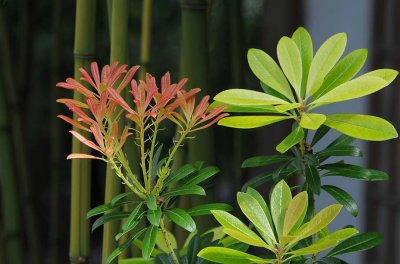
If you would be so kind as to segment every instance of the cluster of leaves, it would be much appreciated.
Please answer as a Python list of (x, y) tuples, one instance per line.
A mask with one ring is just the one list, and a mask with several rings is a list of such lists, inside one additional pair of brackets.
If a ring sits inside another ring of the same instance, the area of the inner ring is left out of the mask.
[[(343, 254), (372, 248), (381, 242), (382, 235), (374, 233), (367, 233), (355, 236), (359, 232), (355, 229), (350, 227), (331, 232), (326, 228), (329, 224), (340, 212), (342, 205), (336, 204), (326, 207), (306, 221), (308, 208), (308, 196), (306, 191), (301, 192), (292, 198), (291, 190), (283, 179), (274, 188), (272, 192), (269, 207), (259, 192), (249, 187), (246, 192), (238, 192), (237, 199), (241, 210), (258, 232), (258, 235), (239, 219), (227, 212), (213, 209), (212, 213), (223, 228), (224, 233), (248, 245), (265, 249), (275, 257), (269, 258), (263, 258), (230, 248), (208, 247), (200, 251), (199, 256), (208, 260), (220, 263), (302, 263), (306, 263), (308, 259), (313, 258), (314, 263), (342, 263), (336, 256)], [(317, 259), (317, 254), (331, 247), (335, 247), (322, 258)], [(317, 239), (310, 239), (313, 235)]]

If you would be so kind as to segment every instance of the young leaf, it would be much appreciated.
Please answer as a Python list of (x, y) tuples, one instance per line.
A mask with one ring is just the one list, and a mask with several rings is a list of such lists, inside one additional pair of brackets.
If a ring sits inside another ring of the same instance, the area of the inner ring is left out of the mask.
[(336, 240), (341, 241), (347, 239), (352, 236), (353, 236), (358, 233), (358, 230), (354, 228), (345, 228), (336, 231), (330, 234), (329, 234), (321, 239), (319, 240)]
[(165, 215), (172, 221), (179, 226), (190, 232), (194, 232), (196, 229), (196, 225), (194, 221), (190, 215), (186, 212), (183, 210), (179, 208), (175, 208), (167, 210), (166, 209)]
[(297, 229), (301, 224), (305, 216), (307, 210), (308, 204), (308, 196), (306, 191), (303, 191), (295, 196), (289, 204), (285, 216), (284, 222), (283, 231), (282, 235), (285, 236), (291, 233), (296, 231)]
[(317, 253), (332, 247), (338, 244), (340, 242), (337, 240), (320, 240), (307, 247), (301, 248), (290, 252), (290, 254), (301, 256), (299, 255), (309, 255)]
[(219, 172), (219, 169), (217, 167), (209, 166), (211, 167), (207, 167), (200, 170), (190, 177), (185, 180), (182, 184), (185, 185), (195, 185), (200, 183), (206, 180)]
[(362, 153), (359, 148), (356, 147), (351, 145), (339, 145), (337, 146), (329, 147), (318, 152), (317, 155), (320, 157), (324, 157), (341, 156), (345, 156), (362, 157)]
[(277, 163), (279, 163), (293, 159), (293, 157), (284, 155), (270, 155), (266, 156), (257, 156), (246, 159), (242, 164), (242, 168), (257, 167), (259, 167)]
[(280, 113), (283, 113), (296, 108), (300, 107), (302, 105), (299, 103), (289, 103), (291, 104), (277, 105), (275, 107), (276, 111)]
[(174, 189), (164, 194), (163, 197), (167, 200), (173, 197), (184, 195), (204, 195), (206, 194), (204, 189), (201, 187), (197, 185), (185, 185)]
[(383, 238), (383, 234), (373, 232), (369, 232), (352, 237), (344, 241), (337, 246), (328, 253), (327, 256), (332, 257), (330, 256), (335, 256), (347, 253), (366, 250), (370, 249), (378, 245), (382, 242)]
[(304, 139), (304, 131), (300, 126), (295, 129), (280, 143), (276, 146), (276, 150), (281, 153), (284, 153), (299, 142)]
[(317, 130), (314, 135), (311, 144), (311, 146), (313, 146), (317, 143), (329, 132), (330, 128), (328, 126), (322, 125), (317, 129)]
[(391, 69), (379, 69), (367, 73), (362, 76), (372, 76), (381, 78), (390, 83), (397, 77), (398, 73), (398, 71)]
[(213, 101), (215, 102), (211, 103), (209, 107), (212, 108), (222, 106), (228, 107), (223, 111), (225, 112), (238, 113), (278, 113), (278, 112), (273, 105), (260, 105), (262, 106), (255, 105), (241, 106)]
[(207, 260), (218, 263), (231, 264), (244, 264), (265, 263), (275, 263), (277, 260), (271, 260), (265, 259), (246, 253), (236, 250), (228, 248), (218, 247), (208, 247), (201, 250), (198, 255), (200, 257)]
[(115, 213), (110, 213), (103, 216), (99, 218), (93, 223), (92, 228), (92, 232), (97, 228), (102, 225), (109, 222), (113, 221), (120, 220), (129, 216), (130, 214), (130, 212), (113, 212)]
[(322, 84), (320, 89), (313, 95), (314, 100), (320, 97), (333, 89), (339, 85), (352, 79), (359, 71), (365, 63), (368, 53), (366, 49), (359, 49), (353, 51), (350, 53), (337, 63), (337, 64), (328, 74), (324, 80)]
[(333, 164), (326, 164), (321, 166), (320, 168), (329, 171), (323, 175), (326, 176), (340, 176), (357, 179), (361, 180), (374, 181), (388, 180), (389, 178), (388, 174), (382, 171), (368, 169), (355, 165), (349, 164), (335, 163)]
[(234, 209), (228, 204), (222, 203), (211, 203), (213, 204), (208, 204), (196, 206), (191, 208), (187, 210), (187, 213), (192, 216), (206, 215), (211, 214), (211, 210), (217, 210), (230, 211)]
[(347, 211), (352, 215), (357, 218), (358, 212), (358, 207), (356, 203), (349, 193), (337, 187), (329, 185), (325, 185), (321, 187), (324, 190), (328, 193), (334, 198), (341, 204), (342, 204)]
[(321, 46), (316, 53), (314, 58), (311, 64), (307, 82), (306, 95), (307, 98), (313, 95), (320, 87), (325, 77), (337, 62), (340, 58), (344, 51), (347, 41), (347, 37), (345, 33), (338, 33), (331, 37), (325, 42)]
[(239, 241), (247, 244), (253, 246), (266, 248), (267, 249), (273, 251), (274, 249), (273, 247), (269, 245), (265, 242), (259, 237), (258, 239), (253, 239), (255, 238), (250, 237), (243, 233), (234, 229), (224, 228), (223, 231), (226, 234), (235, 239)]
[(156, 210), (157, 208), (157, 204), (156, 199), (154, 195), (150, 194), (147, 198), (146, 203), (147, 207), (151, 210)]
[(181, 167), (175, 171), (171, 173), (167, 179), (165, 180), (164, 185), (166, 186), (172, 183), (174, 183), (188, 176), (198, 170), (194, 164), (185, 164), (185, 165)]
[(278, 43), (277, 48), (277, 53), (278, 59), (282, 69), (290, 83), (294, 89), (299, 98), (300, 98), (302, 78), (302, 66), (301, 55), (299, 50), (295, 42), (291, 39), (287, 37), (282, 37)]
[(299, 27), (294, 33), (292, 37), (292, 38), (298, 47), (300, 51), (302, 64), (302, 82), (301, 95), (302, 99), (304, 97), (307, 81), (310, 66), (313, 59), (313, 45), (311, 37), (307, 30), (302, 27)]
[(300, 124), (300, 126), (306, 129), (310, 129), (315, 130), (319, 128), (325, 121), (326, 120), (326, 116), (322, 114), (312, 113), (303, 113), (301, 117)]
[(159, 226), (161, 218), (162, 213), (160, 208), (158, 206), (156, 210), (148, 210), (147, 214), (147, 218), (150, 223), (155, 226)]
[[(107, 258), (106, 263), (108, 264), (110, 263), (117, 257), (132, 244), (132, 242), (142, 234), (146, 229), (146, 228), (139, 231), (133, 235), (126, 241), (121, 245), (114, 250)], [(138, 261), (137, 263), (139, 263)]]
[(130, 225), (120, 232), (115, 236), (115, 240), (117, 241), (123, 236), (134, 229), (140, 221), (144, 215), (145, 213), (146, 212), (141, 212), (130, 224)]
[(292, 197), (290, 189), (286, 182), (282, 179), (273, 189), (271, 196), (271, 213), (275, 226), (279, 238), (282, 234), (284, 224), (284, 220), (287, 209), (291, 201), (292, 201)]
[(375, 141), (381, 141), (399, 137), (398, 136), (396, 129), (387, 121), (381, 118), (373, 116), (366, 115), (352, 114), (335, 114), (327, 117), (325, 124), (326, 125), (343, 133), (350, 136), (361, 139)]
[(290, 116), (232, 116), (230, 117), (226, 117), (222, 119), (218, 122), (218, 125), (235, 128), (247, 129), (256, 128), (272, 124), (281, 121), (289, 119), (290, 119), (294, 118)]
[(319, 195), (320, 193), (321, 184), (321, 180), (318, 172), (314, 165), (307, 163), (305, 165), (305, 176), (308, 186), (312, 192)]
[(288, 102), (279, 98), (273, 96), (262, 92), (252, 90), (244, 89), (228, 89), (217, 94), (214, 98), (215, 101), (231, 105), (242, 106), (264, 106), (280, 104), (288, 104)]
[(133, 192), (124, 192), (126, 193), (122, 193), (117, 195), (112, 199), (110, 203), (111, 203), (111, 206), (113, 206), (119, 201), (129, 195), (134, 194)]
[(242, 211), (245, 215), (257, 228), (257, 229), (265, 240), (270, 241), (277, 242), (275, 237), (273, 228), (272, 223), (270, 223), (262, 207), (254, 197), (249, 194), (241, 192), (237, 192), (237, 200), (240, 207)]
[(153, 225), (151, 225), (151, 226), (147, 228), (143, 241), (142, 250), (142, 254), (143, 258), (148, 259), (149, 259), (152, 252), (155, 246), (156, 239), (157, 235), (158, 227)]
[[(163, 147), (163, 145), (160, 145), (157, 149), (155, 153), (154, 154), (152, 162), (152, 171), (150, 172), (151, 174), (151, 179), (154, 180), (157, 174), (157, 170), (159, 169), (160, 165), (162, 165), (163, 162), (160, 163), (162, 164), (159, 164), (161, 152)], [(150, 209), (153, 210), (155, 209)]]
[(293, 102), (295, 101), (289, 84), (285, 76), (282, 71), (273, 59), (267, 54), (263, 51), (258, 49), (249, 49), (247, 57), (249, 65), (252, 71), (256, 76), (259, 79), (273, 89), (282, 94)]
[(135, 225), (135, 221), (138, 219), (136, 217), (140, 209), (141, 209), (142, 203), (139, 203), (132, 211), (128, 217), (125, 221), (122, 226), (122, 229), (123, 231), (130, 230), (133, 225)]
[(256, 199), (259, 204), (263, 210), (267, 218), (269, 223), (273, 226), (273, 222), (271, 214), (267, 204), (261, 194), (256, 190), (250, 187), (247, 187), (246, 192), (246, 193), (250, 195), (255, 199)]
[(260, 80), (260, 85), (264, 93), (268, 94), (281, 99), (285, 101), (290, 102), (290, 100), (284, 96), (284, 95), (273, 89), (269, 86), (261, 81)]
[[(159, 249), (165, 252), (168, 252), (168, 247), (163, 234), (161, 230), (158, 230), (156, 241), (156, 244)], [(172, 233), (167, 230), (166, 231), (168, 238), (169, 241), (173, 249), (177, 249), (177, 242), (175, 237)]]

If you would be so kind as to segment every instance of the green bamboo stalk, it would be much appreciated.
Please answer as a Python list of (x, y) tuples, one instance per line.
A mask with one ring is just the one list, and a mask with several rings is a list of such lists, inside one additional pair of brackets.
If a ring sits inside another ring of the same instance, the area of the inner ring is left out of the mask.
[(1, 148), (0, 155), (0, 169), (1, 205), (3, 220), (4, 244), (5, 252), (7, 252), (7, 257), (6, 263), (21, 264), (25, 262), (23, 255), (23, 245), (21, 229), (20, 208), (18, 201), (18, 195), (20, 191), (17, 187), (17, 182), (13, 149), (11, 135), (11, 129), (8, 114), (5, 93), (3, 90), (3, 86), (0, 82), (0, 144)]
[(18, 165), (16, 169), (21, 189), (19, 192), (22, 198), (22, 206), (25, 232), (27, 236), (30, 253), (33, 264), (37, 264), (41, 263), (41, 245), (39, 241), (40, 228), (37, 223), (36, 212), (34, 206), (34, 199), (31, 188), (29, 171), (26, 153), (26, 148), (22, 118), (20, 103), (19, 98), (22, 96), (17, 96), (17, 92), (15, 78), (13, 61), (11, 58), (11, 54), (12, 54), (9, 42), (6, 22), (3, 7), (0, 7), (0, 51), (2, 62), (4, 75), (5, 97), (7, 101), (8, 108), (13, 110), (11, 111), (13, 123), (11, 121), (12, 141), (16, 160), (18, 161)]
[[(117, 61), (121, 63), (127, 63), (127, 46), (128, 24), (128, 0), (112, 0), (110, 5), (111, 11), (109, 9), (109, 14), (111, 13), (111, 19), (109, 18), (111, 22), (110, 35), (111, 48), (110, 53), (110, 63)], [(114, 238), (118, 232), (120, 227), (120, 221), (114, 221), (104, 225), (103, 236), (102, 263), (105, 263), (107, 258), (118, 245)], [(107, 166), (106, 176), (105, 199), (105, 203), (109, 203), (111, 199), (121, 192), (121, 184), (118, 178), (112, 170), (110, 166)], [(112, 262), (116, 264), (116, 261)]]
[(139, 79), (143, 80), (145, 76), (146, 72), (148, 72), (150, 61), (151, 51), (150, 53), (151, 47), (151, 42), (152, 10), (152, 0), (143, 0), (142, 16), (141, 35), (141, 40), (140, 63), (141, 65)]
[[(61, 144), (62, 140), (61, 133), (60, 121), (55, 118), (52, 118), (50, 122), (50, 139), (51, 141), (50, 148), (50, 215), (49, 236), (50, 234), (49, 253), (50, 263), (58, 263), (62, 262), (60, 248), (62, 240), (60, 236), (60, 222), (61, 184), (62, 168), (61, 163), (62, 159), (62, 149)], [(53, 0), (52, 21), (52, 41), (51, 72), (51, 97), (52, 99), (50, 103), (51, 116), (54, 117), (61, 112), (60, 105), (54, 102), (55, 100), (61, 97), (60, 89), (55, 88), (54, 85), (60, 78), (61, 48), (62, 44), (61, 40), (62, 32), (61, 28), (62, 22), (63, 0)]]
[[(70, 263), (88, 263), (89, 259), (90, 245), (89, 222), (86, 218), (86, 214), (90, 207), (90, 189), (91, 177), (90, 179), (91, 168), (90, 161), (83, 159), (73, 159), (71, 165), (71, 200), (70, 253)], [(75, 37), (74, 50), (75, 78), (79, 78), (80, 75), (79, 68), (83, 67), (88, 68), (90, 61), (94, 59), (95, 43), (95, 26), (96, 0), (77, 0), (76, 11)], [(72, 153), (89, 153), (88, 148), (83, 146), (75, 137), (72, 141)], [(83, 96), (75, 92), (74, 99), (81, 101)]]

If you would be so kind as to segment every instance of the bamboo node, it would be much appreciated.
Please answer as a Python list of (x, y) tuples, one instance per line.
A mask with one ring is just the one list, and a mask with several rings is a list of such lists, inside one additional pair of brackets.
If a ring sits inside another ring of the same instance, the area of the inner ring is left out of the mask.
[(73, 264), (85, 264), (89, 263), (89, 257), (87, 256), (70, 256), (70, 263)]

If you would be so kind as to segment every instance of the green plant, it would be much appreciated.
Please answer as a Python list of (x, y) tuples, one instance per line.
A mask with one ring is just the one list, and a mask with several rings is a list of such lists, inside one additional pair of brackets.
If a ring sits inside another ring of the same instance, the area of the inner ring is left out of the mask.
[[(120, 66), (116, 63), (104, 66), (100, 74), (97, 63), (91, 63), (91, 75), (81, 67), (81, 80), (90, 85), (90, 90), (72, 78), (57, 84), (57, 86), (73, 90), (83, 96), (83, 100), (63, 99), (56, 100), (66, 105), (78, 117), (77, 121), (62, 115), (58, 116), (80, 130), (92, 134), (95, 141), (89, 140), (79, 132), (71, 129), (70, 133), (83, 144), (100, 153), (100, 156), (82, 153), (69, 154), (68, 159), (98, 159), (107, 163), (130, 191), (117, 195), (108, 203), (88, 211), (87, 217), (104, 214), (94, 222), (92, 230), (106, 223), (125, 219), (120, 232), (115, 237), (116, 241), (126, 234), (130, 234), (127, 241), (114, 250), (107, 259), (108, 264), (131, 244), (138, 240), (140, 236), (144, 235), (141, 247), (143, 258), (148, 259), (151, 255), (156, 243), (157, 234), (160, 229), (174, 263), (179, 263), (174, 253), (166, 228), (167, 222), (171, 221), (190, 232), (196, 231), (196, 225), (191, 216), (209, 214), (211, 209), (231, 210), (231, 206), (224, 204), (208, 204), (185, 210), (175, 207), (174, 202), (177, 197), (184, 195), (205, 195), (205, 191), (199, 184), (206, 180), (218, 172), (217, 167), (203, 167), (201, 161), (185, 165), (173, 171), (171, 166), (178, 149), (191, 133), (209, 127), (228, 114), (221, 113), (226, 107), (209, 107), (209, 96), (204, 96), (197, 105), (194, 97), (201, 90), (197, 88), (186, 91), (183, 88), (187, 80), (183, 79), (177, 83), (171, 83), (169, 72), (161, 78), (161, 88), (157, 87), (155, 78), (147, 73), (145, 80), (138, 83), (132, 79), (138, 68), (137, 66), (127, 69), (127, 65)], [(132, 170), (123, 147), (132, 134), (131, 130), (136, 134), (134, 139), (140, 150), (140, 160), (141, 174)], [(167, 120), (178, 126), (179, 132), (168, 151), (163, 153), (163, 146), (158, 144), (158, 134)], [(130, 106), (120, 95), (130, 83), (134, 107)], [(133, 211), (112, 212), (112, 210), (126, 204), (134, 204)], [(134, 230), (138, 223), (146, 217), (150, 225), (145, 229)], [(120, 128), (120, 120), (125, 117), (136, 126)], [(141, 199), (139, 202), (126, 199), (131, 194), (135, 194)]]
[[(236, 239), (246, 244), (268, 250), (274, 256), (263, 258), (233, 249), (217, 247), (209, 247), (200, 251), (199, 256), (208, 260), (220, 263), (306, 263), (310, 258), (315, 263), (338, 263), (337, 255), (371, 248), (380, 243), (383, 237), (371, 233), (353, 236), (359, 232), (350, 226), (330, 233), (327, 227), (340, 212), (342, 205), (337, 204), (331, 205), (323, 209), (308, 221), (304, 221), (308, 206), (308, 196), (306, 191), (301, 192), (292, 198), (290, 187), (282, 179), (272, 190), (269, 208), (259, 192), (249, 187), (246, 192), (239, 192), (237, 196), (238, 203), (243, 213), (250, 221), (259, 234), (257, 234), (239, 219), (224, 211), (212, 210), (212, 214), (223, 227), (223, 232)], [(316, 254), (333, 247), (335, 247), (323, 257), (317, 260)], [(315, 238), (311, 241), (306, 240), (311, 236)]]

